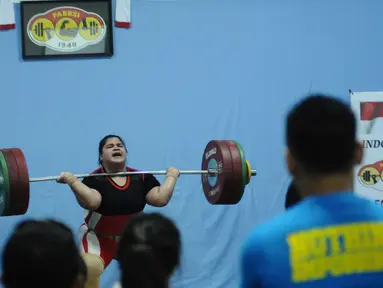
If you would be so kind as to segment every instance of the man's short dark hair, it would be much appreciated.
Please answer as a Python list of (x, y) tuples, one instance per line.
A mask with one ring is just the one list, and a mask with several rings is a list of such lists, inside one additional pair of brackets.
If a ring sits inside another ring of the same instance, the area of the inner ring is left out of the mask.
[(73, 286), (79, 275), (81, 275), (81, 265), (83, 264), (71, 230), (65, 225), (53, 220), (42, 221), (32, 220), (26, 220), (17, 225), (4, 247), (2, 257), (2, 263), (3, 271), (2, 280), (5, 287), (10, 288), (22, 287), (57, 288), (69, 288)]
[(314, 174), (325, 174), (343, 172), (347, 172), (352, 169), (356, 144), (356, 119), (351, 109), (348, 105), (333, 97), (319, 94), (314, 95), (310, 95), (294, 107), (288, 115), (287, 120), (286, 134), (287, 146), (295, 159), (303, 168), (307, 173)]

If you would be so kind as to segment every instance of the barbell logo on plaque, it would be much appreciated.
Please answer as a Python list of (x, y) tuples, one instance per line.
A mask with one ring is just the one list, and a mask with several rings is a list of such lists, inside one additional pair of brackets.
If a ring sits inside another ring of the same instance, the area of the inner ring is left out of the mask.
[(361, 184), (366, 187), (375, 189), (376, 190), (383, 191), (383, 161), (378, 161), (378, 162), (361, 167), (361, 168), (358, 173), (358, 179)]
[(88, 46), (96, 44), (104, 39), (106, 32), (106, 26), (105, 22), (101, 16), (95, 13), (85, 11), (76, 7), (66, 6), (62, 7), (58, 7), (47, 11), (43, 14), (36, 14), (30, 19), (27, 25), (27, 33), (30, 40), (37, 45), (47, 47), (60, 52), (73, 52), (78, 51)]

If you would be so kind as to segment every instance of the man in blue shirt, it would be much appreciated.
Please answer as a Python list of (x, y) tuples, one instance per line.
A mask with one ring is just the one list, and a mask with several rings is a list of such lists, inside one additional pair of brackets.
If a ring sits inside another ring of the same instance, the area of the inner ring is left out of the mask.
[(286, 160), (288, 169), (303, 199), (298, 203), (270, 221), (256, 228), (246, 241), (241, 254), (242, 288), (305, 287), (319, 287), (323, 288), (340, 287), (361, 287), (366, 288), (383, 287), (383, 209), (371, 201), (359, 197), (352, 192), (354, 166), (361, 163), (363, 156), (363, 145), (356, 140), (356, 121), (352, 111), (347, 105), (334, 98), (321, 95), (314, 95), (306, 98), (295, 106), (288, 115), (286, 123)]

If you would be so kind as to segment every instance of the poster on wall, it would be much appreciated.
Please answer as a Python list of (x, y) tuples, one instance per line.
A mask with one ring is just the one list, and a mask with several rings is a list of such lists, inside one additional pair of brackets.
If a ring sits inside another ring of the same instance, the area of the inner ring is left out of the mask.
[(354, 175), (354, 191), (358, 194), (373, 201), (377, 204), (383, 207), (383, 92), (350, 92), (351, 106), (355, 114), (357, 121), (357, 138), (363, 143), (364, 151), (364, 158), (363, 163), (355, 168)]
[(49, 58), (107, 56), (113, 56), (114, 52), (112, 23), (111, 0), (89, 0), (77, 1), (21, 1), (21, 11), (22, 55), (24, 59), (31, 58)]

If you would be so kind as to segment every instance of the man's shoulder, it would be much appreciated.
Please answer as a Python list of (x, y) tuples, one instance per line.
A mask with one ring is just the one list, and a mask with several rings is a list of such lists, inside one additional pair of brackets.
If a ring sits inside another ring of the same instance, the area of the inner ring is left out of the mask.
[(245, 247), (250, 248), (256, 249), (256, 247), (261, 247), (270, 243), (274, 240), (281, 239), (286, 236), (286, 228), (292, 224), (292, 220), (298, 212), (292, 209), (292, 210), (285, 211), (269, 220), (265, 222), (260, 224), (249, 234), (245, 243)]
[[(298, 231), (306, 230), (315, 227), (320, 227), (324, 225), (335, 225), (333, 221), (328, 222), (328, 217), (323, 218), (316, 209), (313, 210), (313, 206), (303, 201), (274, 217), (256, 226), (250, 233), (246, 239), (244, 247), (250, 248), (254, 250), (270, 243), (284, 239), (285, 239), (288, 234)], [(377, 205), (372, 201), (359, 196), (355, 203), (361, 203), (355, 209), (363, 209), (363, 212), (356, 213), (350, 212), (350, 217), (358, 221), (368, 220), (369, 221), (383, 221), (383, 208)], [(334, 210), (334, 215), (337, 214), (337, 210)]]
[(368, 199), (365, 197), (361, 195), (354, 193), (355, 201), (355, 203), (358, 205), (354, 208), (357, 210), (358, 209), (363, 209), (363, 213), (372, 217), (383, 217), (383, 202), (380, 200), (375, 200)]

